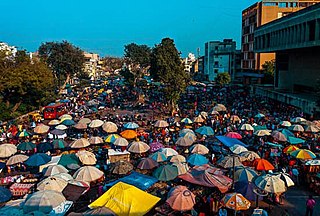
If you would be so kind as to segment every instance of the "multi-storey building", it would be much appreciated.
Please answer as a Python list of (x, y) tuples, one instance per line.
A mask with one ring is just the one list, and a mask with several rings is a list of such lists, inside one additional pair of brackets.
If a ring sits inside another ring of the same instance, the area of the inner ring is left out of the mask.
[(242, 11), (242, 32), (241, 45), (242, 55), (241, 66), (242, 72), (259, 72), (262, 68), (265, 61), (269, 61), (275, 59), (275, 53), (254, 53), (254, 32), (256, 28), (267, 23), (287, 15), (291, 13), (307, 7), (319, 2), (320, 0), (263, 0), (254, 4)]
[(98, 71), (99, 67), (99, 55), (94, 53), (86, 53), (86, 52), (84, 53), (85, 59), (85, 64), (84, 71), (88, 73), (89, 77), (90, 75), (91, 79), (93, 79), (97, 78), (99, 76)]
[(205, 43), (204, 67), (204, 74), (207, 78), (210, 81), (214, 81), (217, 76), (219, 73), (228, 72), (232, 78), (234, 77), (235, 67), (235, 58), (236, 46), (236, 42), (231, 39), (225, 39), (221, 42), (222, 41), (212, 41)]

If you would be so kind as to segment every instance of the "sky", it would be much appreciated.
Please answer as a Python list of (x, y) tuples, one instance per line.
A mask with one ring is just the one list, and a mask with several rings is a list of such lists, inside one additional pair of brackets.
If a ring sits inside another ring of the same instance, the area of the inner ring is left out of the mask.
[(145, 44), (151, 47), (161, 42), (161, 38), (170, 37), (174, 40), (178, 50), (182, 52), (182, 56), (186, 56), (190, 52), (197, 54), (198, 47), (202, 56), (205, 42), (215, 40), (222, 40), (226, 38), (234, 39), (237, 43), (237, 47), (240, 48), (241, 22), (241, 11), (257, 1), (251, 0), (230, 0), (226, 1), (216, 0), (121, 0), (114, 1), (108, 0), (31, 0), (1, 0), (0, 25), (0, 41), (34, 53), (43, 42), (65, 40), (79, 47), (85, 51), (97, 53), (103, 56), (123, 56), (124, 45), (131, 43)]

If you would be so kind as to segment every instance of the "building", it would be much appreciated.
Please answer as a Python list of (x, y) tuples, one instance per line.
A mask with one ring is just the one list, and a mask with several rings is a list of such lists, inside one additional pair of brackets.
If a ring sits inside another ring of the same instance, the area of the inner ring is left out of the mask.
[(91, 79), (93, 80), (99, 77), (99, 71), (100, 67), (101, 67), (99, 63), (100, 61), (99, 55), (94, 53), (89, 53), (85, 52), (84, 54), (85, 58), (85, 64), (84, 71), (87, 72)]
[(208, 81), (214, 81), (216, 77), (219, 73), (228, 72), (232, 78), (234, 77), (235, 67), (236, 42), (231, 39), (225, 39), (221, 42), (222, 41), (212, 41), (205, 43), (204, 67), (204, 74), (207, 78)]
[(260, 26), (299, 10), (303, 9), (316, 3), (320, 1), (320, 0), (264, 0), (254, 4), (242, 11), (242, 30), (241, 47), (242, 53), (241, 68), (243, 73), (258, 73), (265, 61), (269, 61), (275, 58), (275, 53), (254, 53), (254, 32), (256, 28)]
[(9, 57), (15, 57), (15, 56), (17, 52), (17, 48), (14, 46), (10, 46), (6, 43), (2, 42), (0, 42), (0, 50), (2, 53), (3, 51), (5, 55)]
[(318, 81), (320, 77), (320, 4), (314, 5), (262, 26), (256, 29), (255, 33), (255, 42), (254, 51), (258, 53), (275, 53), (276, 66), (275, 73), (275, 80), (273, 88), (267, 89), (260, 87), (256, 89), (257, 93), (299, 107), (305, 112), (311, 114), (317, 111), (315, 91), (319, 84)]

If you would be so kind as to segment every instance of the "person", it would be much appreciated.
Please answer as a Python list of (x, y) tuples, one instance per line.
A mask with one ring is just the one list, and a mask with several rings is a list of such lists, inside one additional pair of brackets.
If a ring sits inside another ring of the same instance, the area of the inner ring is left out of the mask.
[(307, 201), (306, 202), (306, 216), (310, 216), (308, 215), (312, 216), (313, 214), (313, 210), (316, 204), (316, 202), (313, 198), (312, 195), (309, 195), (309, 197)]

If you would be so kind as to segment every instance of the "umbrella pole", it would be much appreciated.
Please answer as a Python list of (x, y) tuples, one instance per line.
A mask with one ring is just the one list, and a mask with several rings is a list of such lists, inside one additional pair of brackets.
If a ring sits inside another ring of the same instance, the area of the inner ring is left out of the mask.
[(234, 192), (235, 188), (235, 160), (233, 156), (233, 178), (232, 189)]
[(258, 207), (259, 201), (257, 193), (256, 196), (256, 207)]

